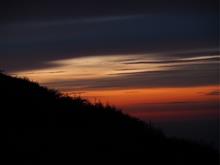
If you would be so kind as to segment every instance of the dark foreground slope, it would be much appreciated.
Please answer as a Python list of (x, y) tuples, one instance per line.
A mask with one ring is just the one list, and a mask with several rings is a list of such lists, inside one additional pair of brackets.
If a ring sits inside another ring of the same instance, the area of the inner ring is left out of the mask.
[(0, 73), (0, 93), (1, 133), (1, 148), (2, 152), (0, 161), (6, 163), (62, 163), (113, 163), (118, 162), (125, 163), (166, 164), (193, 164), (197, 163), (202, 164), (218, 164), (218, 153), (214, 150), (208, 147), (179, 139), (172, 139), (165, 137), (161, 131), (154, 128), (150, 125), (123, 114), (114, 108), (100, 104), (92, 104), (85, 100), (79, 98), (73, 99), (63, 96), (56, 91), (47, 89), (27, 80), (14, 78)]

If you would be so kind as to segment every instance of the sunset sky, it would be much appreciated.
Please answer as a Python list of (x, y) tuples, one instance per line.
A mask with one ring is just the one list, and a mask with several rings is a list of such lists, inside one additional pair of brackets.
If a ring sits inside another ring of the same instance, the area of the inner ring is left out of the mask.
[(71, 96), (81, 96), (87, 98), (93, 102), (99, 101), (119, 107), (124, 112), (144, 120), (159, 122), (163, 121), (178, 122), (187, 120), (194, 121), (216, 121), (219, 117), (219, 102), (220, 96), (219, 73), (220, 56), (219, 51), (219, 29), (218, 0), (165, 1), (161, 0), (137, 1), (133, 2), (120, 0), (116, 1), (69, 1), (65, 3), (58, 1), (8, 1), (1, 6), (1, 10), (5, 15), (1, 16), (0, 33), (0, 68), (11, 75), (28, 78), (48, 87), (57, 89)]

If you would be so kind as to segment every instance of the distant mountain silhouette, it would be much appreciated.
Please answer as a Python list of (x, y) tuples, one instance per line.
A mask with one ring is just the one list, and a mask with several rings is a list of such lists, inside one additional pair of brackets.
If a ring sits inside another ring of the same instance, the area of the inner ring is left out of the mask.
[(168, 138), (160, 130), (155, 128), (151, 125), (124, 114), (115, 108), (110, 106), (99, 103), (93, 104), (86, 100), (79, 98), (73, 98), (64, 96), (55, 90), (48, 89), (26, 79), (11, 77), (0, 72), (0, 92), (1, 134), (1, 158), (0, 163), (62, 163), (101, 163), (103, 164), (108, 163), (159, 164), (218, 164), (218, 152), (207, 146), (180, 139)]

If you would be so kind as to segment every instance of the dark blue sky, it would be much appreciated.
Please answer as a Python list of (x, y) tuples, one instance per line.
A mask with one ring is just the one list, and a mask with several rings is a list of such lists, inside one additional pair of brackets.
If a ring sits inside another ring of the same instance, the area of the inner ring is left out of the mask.
[(167, 2), (161, 1), (145, 1), (147, 2), (137, 1), (133, 2), (121, 0), (117, 1), (61, 1), (22, 1), (7, 1), (0, 7), (3, 14), (1, 17), (0, 32), (1, 37), (0, 44), (0, 67), (7, 71), (13, 71), (44, 67), (48, 61), (74, 57), (79, 56), (86, 56), (112, 54), (116, 54), (162, 52), (168, 57), (172, 51), (182, 52), (183, 56), (190, 56), (191, 53), (184, 53), (186, 51), (206, 51), (202, 54), (206, 54), (208, 48), (210, 53), (216, 53), (218, 50), (218, 1), (171, 1)]

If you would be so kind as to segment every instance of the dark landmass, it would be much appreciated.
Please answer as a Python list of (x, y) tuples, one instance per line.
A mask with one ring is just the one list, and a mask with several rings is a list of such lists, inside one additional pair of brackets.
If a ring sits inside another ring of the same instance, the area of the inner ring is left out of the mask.
[(26, 79), (11, 77), (0, 72), (0, 85), (1, 138), (2, 136), (1, 145), (1, 163), (62, 163), (60, 164), (69, 163), (100, 163), (105, 164), (110, 163), (157, 164), (218, 164), (219, 158), (219, 153), (211, 147), (186, 140), (166, 137), (161, 130), (157, 129), (149, 123), (145, 123), (139, 120), (124, 114), (117, 109), (111, 106), (98, 103), (93, 104), (88, 101), (81, 98), (73, 98), (63, 95), (55, 90), (48, 89)]

